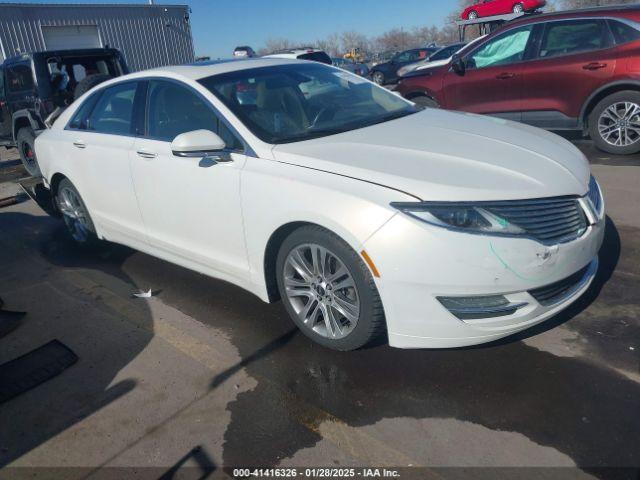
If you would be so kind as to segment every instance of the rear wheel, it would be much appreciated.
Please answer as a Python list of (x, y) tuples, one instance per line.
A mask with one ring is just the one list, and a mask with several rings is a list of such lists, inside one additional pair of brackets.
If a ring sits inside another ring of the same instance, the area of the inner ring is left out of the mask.
[(378, 71), (375, 71), (372, 76), (373, 81), (377, 84), (380, 85), (384, 85), (385, 83), (385, 76), (382, 72)]
[(523, 13), (524, 9), (524, 8), (523, 4), (519, 3), (515, 5), (514, 4), (512, 11), (517, 14), (518, 13)]
[(62, 215), (67, 230), (71, 237), (79, 246), (86, 247), (91, 247), (99, 245), (100, 241), (97, 237), (95, 227), (88, 211), (88, 210), (75, 186), (67, 179), (63, 179), (58, 186), (55, 198), (58, 209)]
[(640, 152), (640, 92), (634, 91), (623, 91), (608, 96), (598, 103), (589, 116), (589, 134), (599, 149), (609, 153), (623, 155), (634, 154)]
[(439, 106), (437, 102), (432, 98), (424, 95), (420, 95), (418, 96), (412, 97), (410, 100), (420, 106), (426, 107), (429, 108), (439, 108)]
[(478, 18), (478, 15), (476, 11), (471, 11), (468, 16), (469, 21), (470, 20), (474, 20)]
[(36, 136), (31, 127), (24, 127), (19, 130), (16, 139), (17, 146), (23, 166), (31, 176), (38, 177), (41, 175), (34, 148), (35, 140)]
[(306, 336), (325, 347), (342, 351), (355, 350), (365, 345), (384, 333), (385, 321), (381, 301), (370, 271), (357, 254), (341, 238), (318, 226), (307, 226), (294, 231), (282, 244), (278, 255), (276, 268), (278, 287), (286, 309), (294, 322)]

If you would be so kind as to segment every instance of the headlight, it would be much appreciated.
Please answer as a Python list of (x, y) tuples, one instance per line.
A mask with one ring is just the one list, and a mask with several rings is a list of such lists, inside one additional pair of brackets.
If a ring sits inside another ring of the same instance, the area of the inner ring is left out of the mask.
[(469, 204), (455, 204), (422, 202), (398, 203), (390, 205), (413, 217), (430, 224), (471, 233), (483, 233), (516, 235), (526, 233), (523, 229), (496, 215), (480, 207)]

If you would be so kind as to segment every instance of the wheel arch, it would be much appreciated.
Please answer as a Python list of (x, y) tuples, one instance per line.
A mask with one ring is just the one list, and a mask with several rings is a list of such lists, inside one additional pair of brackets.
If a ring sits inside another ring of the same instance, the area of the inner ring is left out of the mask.
[(276, 274), (276, 264), (277, 258), (281, 245), (289, 235), (299, 228), (306, 226), (312, 226), (319, 227), (335, 235), (341, 239), (355, 251), (360, 256), (360, 243), (345, 230), (337, 225), (328, 225), (329, 222), (322, 222), (307, 220), (300, 220), (298, 221), (291, 221), (281, 225), (273, 232), (267, 241), (264, 250), (263, 262), (262, 266), (268, 301), (272, 303), (280, 300), (280, 296), (277, 285)]
[(14, 142), (16, 142), (18, 133), (21, 128), (29, 127), (36, 131), (40, 129), (38, 122), (32, 117), (31, 113), (27, 110), (20, 110), (15, 112), (12, 117), (12, 134)]
[(407, 100), (411, 100), (418, 97), (423, 96), (429, 98), (434, 101), (439, 105), (440, 105), (440, 103), (436, 97), (436, 96), (427, 90), (416, 90), (408, 93), (403, 97), (407, 99)]
[(640, 92), (640, 80), (623, 80), (604, 85), (590, 95), (583, 105), (579, 118), (585, 131), (589, 129), (588, 120), (589, 116), (597, 104), (603, 99), (610, 95), (621, 91), (632, 90)]

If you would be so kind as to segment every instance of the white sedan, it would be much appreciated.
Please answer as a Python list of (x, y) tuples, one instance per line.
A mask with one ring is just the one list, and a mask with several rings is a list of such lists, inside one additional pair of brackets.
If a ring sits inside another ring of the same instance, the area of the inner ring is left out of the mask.
[(418, 107), (360, 77), (320, 63), (275, 59), (257, 59), (165, 68), (133, 74), (101, 84), (68, 108), (51, 129), (39, 136), (35, 146), (45, 181), (74, 240), (84, 245), (104, 240), (120, 243), (241, 287), (270, 303), (281, 298), (292, 319), (305, 334), (322, 345), (339, 350), (354, 350), (385, 334), (391, 346), (405, 348), (457, 347), (497, 340), (548, 319), (574, 302), (589, 286), (596, 273), (605, 224), (603, 197), (584, 156), (566, 140), (538, 129), (498, 119)]

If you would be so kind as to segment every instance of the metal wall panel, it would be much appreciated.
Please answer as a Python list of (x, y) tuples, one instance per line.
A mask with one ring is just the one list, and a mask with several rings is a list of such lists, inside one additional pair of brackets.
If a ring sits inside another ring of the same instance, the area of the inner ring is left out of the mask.
[(189, 19), (189, 10), (188, 6), (148, 5), (141, 4), (131, 5), (99, 5), (6, 4), (2, 3), (0, 7), (0, 57), (7, 58), (23, 52), (47, 50), (41, 26), (97, 25), (103, 45), (119, 49), (124, 55), (131, 70), (135, 71), (169, 65), (176, 65), (193, 62), (195, 58), (191, 29)]

